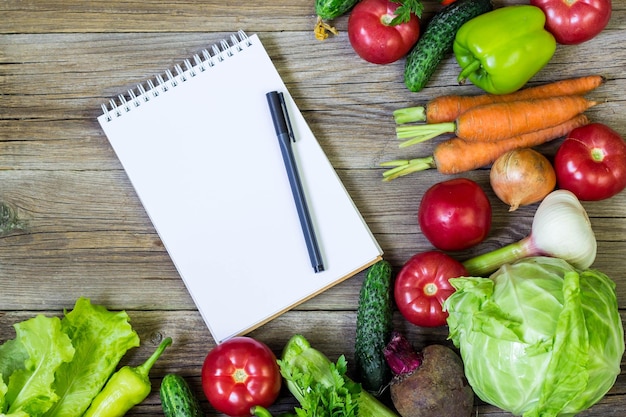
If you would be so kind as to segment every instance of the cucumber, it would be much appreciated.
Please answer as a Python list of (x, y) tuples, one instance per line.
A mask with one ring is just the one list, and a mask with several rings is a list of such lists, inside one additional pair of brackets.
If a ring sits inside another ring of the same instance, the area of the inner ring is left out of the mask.
[(421, 37), (406, 58), (404, 77), (405, 84), (410, 91), (417, 92), (424, 88), (445, 56), (451, 52), (456, 33), (463, 24), (471, 19), (494, 9), (491, 0), (458, 0), (439, 11), (430, 21)]
[(193, 394), (185, 379), (179, 375), (175, 374), (166, 374), (161, 383), (160, 392), (161, 404), (165, 417), (202, 417), (203, 415), (197, 399)]
[(344, 14), (354, 7), (359, 0), (316, 0), (315, 5), (315, 9), (317, 16), (317, 21), (314, 30), (315, 38), (322, 41), (328, 37), (328, 32), (332, 33), (336, 35), (339, 32), (333, 26), (326, 22), (326, 20), (331, 20)]
[(316, 0), (315, 5), (315, 9), (316, 13), (320, 18), (328, 20), (336, 18), (348, 12), (359, 0)]
[(379, 394), (390, 379), (390, 370), (384, 357), (383, 351), (390, 337), (393, 326), (392, 295), (392, 267), (386, 260), (380, 260), (369, 268), (360, 291), (357, 314), (355, 348), (355, 365), (363, 388), (375, 394)]

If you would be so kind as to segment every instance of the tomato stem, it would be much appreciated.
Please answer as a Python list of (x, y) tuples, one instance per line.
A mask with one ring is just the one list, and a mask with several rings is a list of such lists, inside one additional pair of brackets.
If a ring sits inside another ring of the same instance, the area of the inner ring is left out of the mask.
[(605, 152), (600, 148), (595, 147), (597, 148), (591, 148), (591, 157), (594, 162), (602, 162), (605, 156)]
[(384, 26), (390, 26), (394, 24), (392, 23), (395, 17), (395, 15), (387, 14), (385, 14), (381, 16), (380, 21)]
[(428, 296), (432, 296), (436, 294), (438, 290), (436, 284), (432, 283), (428, 283), (428, 284), (424, 286), (424, 294)]
[(231, 375), (233, 375), (233, 379), (238, 383), (244, 383), (248, 377), (248, 376), (247, 372), (243, 369), (239, 368), (235, 370), (235, 372)]

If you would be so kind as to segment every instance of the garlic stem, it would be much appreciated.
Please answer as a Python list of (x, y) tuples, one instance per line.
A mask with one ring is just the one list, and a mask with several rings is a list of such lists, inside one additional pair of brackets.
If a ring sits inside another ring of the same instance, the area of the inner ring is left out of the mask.
[(493, 251), (467, 260), (463, 263), (470, 276), (484, 276), (494, 271), (503, 265), (526, 257), (543, 255), (560, 258), (568, 262), (573, 266), (580, 269), (588, 269), (595, 260), (597, 249), (597, 243), (587, 214), (583, 206), (574, 194), (565, 190), (556, 190), (547, 195), (539, 206), (534, 217), (531, 232), (526, 238)]
[(493, 272), (501, 266), (532, 255), (535, 251), (531, 235), (517, 242), (512, 243), (488, 253), (482, 254), (461, 263), (467, 269), (469, 276), (481, 277)]

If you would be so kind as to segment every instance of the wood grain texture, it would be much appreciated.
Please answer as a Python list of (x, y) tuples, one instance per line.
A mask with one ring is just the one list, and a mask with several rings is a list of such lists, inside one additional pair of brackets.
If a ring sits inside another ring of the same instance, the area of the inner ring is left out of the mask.
[[(383, 184), (381, 161), (426, 156), (433, 152), (434, 142), (399, 150), (391, 113), (396, 108), (425, 103), (439, 94), (480, 94), (474, 85), (458, 86), (455, 81), (459, 66), (448, 55), (423, 92), (410, 93), (403, 84), (403, 60), (383, 67), (369, 64), (356, 57), (347, 40), (347, 15), (334, 21), (341, 34), (319, 43), (311, 32), (315, 21), (313, 0), (270, 0), (261, 2), (185, 1), (128, 1), (4, 0), (0, 7), (0, 200), (13, 205), (25, 227), (0, 237), (0, 343), (15, 336), (12, 324), (37, 314), (60, 315), (82, 295), (113, 309), (127, 309), (143, 345), (127, 354), (123, 362), (137, 364), (147, 357), (163, 337), (172, 336), (175, 342), (155, 365), (152, 375), (153, 393), (128, 416), (162, 416), (158, 394), (159, 379), (168, 371), (183, 374), (201, 399), (200, 370), (205, 354), (215, 345), (96, 119), (102, 104), (240, 29), (259, 35), (294, 98), (396, 271), (412, 254), (432, 248), (417, 227), (416, 214), (422, 194), (433, 184), (449, 178), (431, 170)], [(604, 74), (608, 81), (591, 95), (602, 102), (587, 112), (593, 121), (604, 122), (626, 136), (626, 50), (622, 47), (626, 26), (626, 3), (614, 1), (611, 22), (598, 37), (577, 46), (559, 46), (551, 62), (530, 81), (530, 85), (592, 73)], [(278, 355), (291, 334), (301, 333), (333, 360), (343, 353), (352, 362), (357, 300), (364, 274), (359, 274), (249, 334), (267, 343)], [(595, 266), (616, 280), (619, 307), (624, 320), (626, 313), (626, 279), (622, 262), (626, 251), (626, 192), (601, 202), (584, 202), (599, 244)], [(464, 174), (482, 185), (491, 201), (494, 215), (492, 230), (487, 240), (477, 247), (453, 254), (462, 260), (528, 236), (536, 204), (512, 212), (490, 191), (487, 168)], [(622, 374), (603, 401), (579, 416), (623, 416), (626, 412), (626, 375)], [(408, 325), (396, 311), (395, 323), (418, 348), (434, 342), (447, 344), (447, 329), (421, 329)], [(508, 413), (477, 401), (476, 416), (511, 417)], [(278, 412), (294, 408), (294, 399), (285, 391), (272, 410)], [(437, 2), (426, 2), (425, 21), (436, 11)], [(559, 140), (541, 148), (549, 156), (554, 156)], [(203, 398), (202, 405), (208, 416), (219, 416)], [(508, 0), (495, 2), (497, 7), (522, 1)]]

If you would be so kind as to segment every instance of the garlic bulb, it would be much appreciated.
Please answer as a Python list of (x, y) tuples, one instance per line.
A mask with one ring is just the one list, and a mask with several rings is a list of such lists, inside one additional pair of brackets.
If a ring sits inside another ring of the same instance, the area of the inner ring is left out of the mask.
[(565, 190), (557, 190), (548, 195), (539, 206), (534, 216), (531, 235), (534, 241), (534, 245), (547, 255), (561, 258), (567, 261), (573, 266), (580, 269), (588, 269), (595, 260), (597, 251), (597, 242), (588, 216), (584, 208), (578, 199), (572, 192)]

